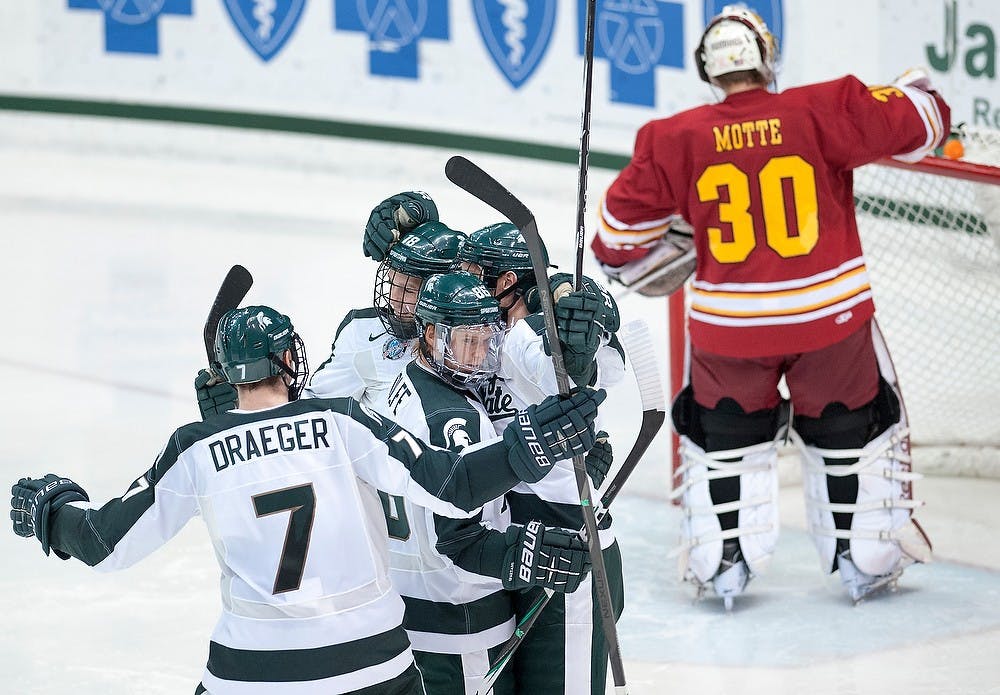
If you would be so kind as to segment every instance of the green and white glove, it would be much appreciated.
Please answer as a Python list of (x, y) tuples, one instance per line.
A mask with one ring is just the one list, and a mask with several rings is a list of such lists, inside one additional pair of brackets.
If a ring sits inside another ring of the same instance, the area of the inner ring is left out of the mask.
[[(582, 279), (580, 291), (573, 291), (573, 276), (566, 273), (557, 273), (550, 278), (550, 289), (555, 303), (554, 312), (560, 342), (563, 349), (564, 361), (568, 374), (579, 387), (589, 385), (596, 368), (594, 358), (605, 334), (617, 332), (621, 324), (619, 310), (613, 297), (597, 282), (585, 275)], [(541, 310), (536, 290), (526, 295), (526, 307), (533, 313)]]
[(194, 384), (200, 412), (203, 420), (228, 411), (237, 407), (237, 393), (235, 388), (227, 382), (220, 382), (208, 385), (213, 379), (214, 374), (202, 368), (197, 374)]
[(431, 221), (439, 221), (438, 211), (436, 205), (430, 195), (421, 191), (408, 191), (396, 194), (379, 203), (372, 211), (365, 229), (363, 244), (364, 255), (380, 262), (386, 258), (389, 249), (399, 238), (419, 225)]
[[(49, 473), (39, 479), (22, 478), (11, 487), (11, 508), (10, 517), (13, 523), (13, 529), (16, 534), (23, 537), (37, 537), (46, 556), (50, 554), (50, 519), (66, 503), (78, 501), (89, 501), (89, 497), (84, 489), (70, 479)], [(65, 560), (69, 558), (68, 554), (53, 548), (59, 558)]]
[(566, 397), (550, 396), (537, 405), (531, 405), (519, 412), (503, 432), (503, 440), (508, 452), (508, 462), (521, 481), (532, 483), (542, 479), (552, 468), (555, 462), (570, 459), (577, 455), (584, 456), (594, 446), (595, 433), (593, 425), (599, 406), (606, 398), (606, 391), (583, 388)]
[(523, 589), (535, 586), (570, 593), (576, 590), (591, 568), (591, 563), (587, 544), (580, 538), (578, 533), (543, 526), (540, 521), (531, 521), (524, 526), (512, 526), (505, 531), (505, 539), (508, 546), (503, 560), (501, 580), (504, 588), (511, 590)]

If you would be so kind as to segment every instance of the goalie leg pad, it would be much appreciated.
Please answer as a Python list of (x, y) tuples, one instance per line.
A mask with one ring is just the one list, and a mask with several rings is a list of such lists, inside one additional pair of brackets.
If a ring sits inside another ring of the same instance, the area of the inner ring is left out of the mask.
[[(827, 409), (820, 418), (796, 418), (793, 438), (800, 450), (803, 467), (803, 487), (810, 530), (825, 572), (836, 570), (835, 556), (847, 549), (857, 570), (873, 577), (896, 574), (913, 562), (924, 562), (930, 558), (930, 545), (911, 517), (913, 509), (923, 504), (912, 499), (912, 482), (920, 476), (911, 472), (909, 434), (905, 414), (896, 388), (883, 378), (877, 397), (860, 410), (846, 412)], [(862, 447), (850, 447), (859, 438), (866, 441)]]
[(703, 586), (734, 560), (722, 550), (725, 544), (731, 554), (734, 539), (740, 556), (753, 576), (766, 571), (779, 533), (778, 510), (777, 442), (783, 434), (787, 421), (786, 406), (747, 414), (733, 401), (724, 398), (714, 409), (704, 408), (694, 400), (689, 386), (678, 397), (673, 409), (674, 424), (681, 436), (681, 483), (671, 497), (680, 499), (683, 511), (681, 575)]
[[(707, 453), (687, 437), (683, 435), (680, 448), (682, 481), (671, 497), (680, 498), (683, 515), (681, 530), (682, 553), (680, 570), (683, 577), (700, 585), (709, 583), (722, 570), (724, 541), (735, 539), (752, 576), (766, 571), (779, 535), (777, 443), (773, 441), (734, 450)], [(711, 494), (709, 482), (728, 479), (738, 480), (739, 498), (719, 503)], [(719, 516), (736, 511), (738, 521), (735, 527), (723, 529)]]

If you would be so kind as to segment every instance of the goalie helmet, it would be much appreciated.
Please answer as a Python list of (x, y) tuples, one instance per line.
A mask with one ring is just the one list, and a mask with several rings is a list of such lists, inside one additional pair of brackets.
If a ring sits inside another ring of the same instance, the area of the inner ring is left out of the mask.
[[(513, 223), (502, 222), (489, 225), (470, 234), (459, 255), (462, 269), (480, 277), (483, 283), (499, 301), (513, 292), (515, 300), (524, 294), (526, 290), (536, 285), (528, 247), (520, 231)], [(518, 277), (514, 285), (497, 294), (498, 279), (506, 272), (512, 272)], [(543, 243), (542, 247), (544, 265), (549, 266), (548, 255)]]
[(715, 78), (729, 73), (752, 70), (756, 71), (767, 84), (774, 80), (775, 68), (778, 58), (778, 48), (775, 38), (757, 13), (743, 5), (727, 5), (709, 22), (695, 51), (695, 61), (701, 80), (717, 85)]
[[(247, 384), (254, 383), (276, 376), (283, 376), (288, 387), (290, 400), (297, 399), (307, 380), (309, 371), (303, 343), (288, 317), (267, 306), (249, 306), (228, 311), (221, 319), (216, 332), (214, 369), (232, 384)], [(291, 368), (285, 361), (286, 350), (291, 353)]]
[[(499, 304), (477, 277), (464, 271), (430, 277), (420, 291), (415, 313), (420, 332), (420, 349), (423, 356), (438, 375), (447, 382), (461, 388), (474, 387), (494, 374), (499, 368), (499, 355), (503, 324), (501, 320)], [(428, 338), (430, 325), (434, 327), (434, 338)]]
[(385, 328), (393, 336), (401, 340), (407, 340), (417, 337), (418, 333), (414, 312), (418, 294), (423, 281), (434, 274), (447, 273), (457, 268), (457, 256), (465, 240), (465, 235), (439, 222), (427, 222), (418, 226), (393, 245), (377, 270), (374, 292), (374, 305)]

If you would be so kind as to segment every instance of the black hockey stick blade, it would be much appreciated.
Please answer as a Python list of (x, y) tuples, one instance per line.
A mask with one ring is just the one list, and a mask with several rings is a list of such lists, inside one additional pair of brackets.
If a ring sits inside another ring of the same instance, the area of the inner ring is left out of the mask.
[(236, 264), (230, 269), (223, 281), (216, 296), (204, 325), (203, 336), (206, 353), (209, 365), (214, 365), (215, 360), (214, 347), (217, 330), (219, 322), (226, 313), (238, 307), (249, 291), (253, 283), (253, 279), (249, 271), (241, 265)]
[(489, 174), (465, 157), (457, 155), (450, 158), (446, 164), (445, 171), (446, 176), (451, 182), (495, 209), (510, 220), (520, 230), (529, 224), (534, 224), (534, 217), (527, 207)]

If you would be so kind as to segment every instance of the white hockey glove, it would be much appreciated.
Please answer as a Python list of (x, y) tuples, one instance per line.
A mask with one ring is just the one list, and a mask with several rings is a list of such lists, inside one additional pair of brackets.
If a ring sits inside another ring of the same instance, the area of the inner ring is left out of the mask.
[(620, 296), (634, 292), (653, 297), (668, 296), (679, 290), (695, 270), (696, 260), (692, 228), (681, 220), (673, 224), (646, 256), (638, 260), (619, 267), (613, 267), (602, 264), (602, 268), (610, 280), (624, 285), (626, 289)]

